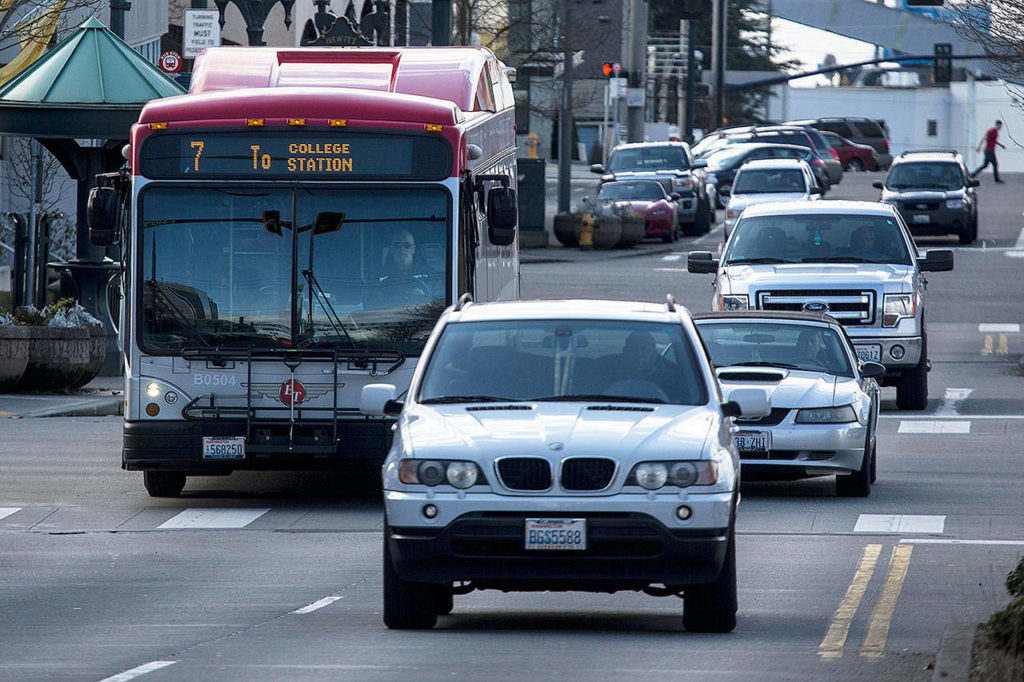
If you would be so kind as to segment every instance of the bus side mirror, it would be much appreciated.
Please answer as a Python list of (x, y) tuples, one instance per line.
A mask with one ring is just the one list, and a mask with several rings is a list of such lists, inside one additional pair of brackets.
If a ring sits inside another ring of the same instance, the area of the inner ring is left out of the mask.
[(116, 190), (110, 187), (93, 187), (90, 191), (87, 206), (87, 221), (91, 243), (96, 246), (109, 246), (114, 243), (115, 233), (118, 217), (118, 198)]
[(514, 243), (518, 218), (516, 190), (508, 187), (491, 188), (487, 195), (488, 238), (491, 243), (498, 246), (507, 246)]

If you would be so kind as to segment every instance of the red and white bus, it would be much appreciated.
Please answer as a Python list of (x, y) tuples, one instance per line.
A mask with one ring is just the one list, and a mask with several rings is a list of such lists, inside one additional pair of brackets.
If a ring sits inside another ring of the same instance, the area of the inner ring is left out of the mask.
[(382, 380), (407, 387), (425, 340), (442, 310), (467, 294), (480, 301), (519, 298), (514, 117), (510, 72), (485, 48), (457, 48), (215, 48), (198, 58), (189, 95), (149, 102), (131, 132), (128, 173), (92, 194), (89, 216), (95, 242), (120, 240), (123, 268), (119, 333), (127, 376), (122, 468), (142, 471), (151, 496), (177, 496), (191, 475), (222, 475), (238, 469), (329, 469), (382, 460), (390, 444), (390, 423), (358, 413), (361, 386)]

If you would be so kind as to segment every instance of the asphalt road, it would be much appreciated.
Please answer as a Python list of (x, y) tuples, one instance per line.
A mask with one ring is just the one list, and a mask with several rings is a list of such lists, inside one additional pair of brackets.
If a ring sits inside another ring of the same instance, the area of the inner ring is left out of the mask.
[[(956, 270), (929, 276), (930, 404), (924, 412), (897, 413), (892, 389), (885, 389), (878, 450), (878, 481), (869, 499), (836, 499), (832, 479), (745, 484), (738, 520), (739, 625), (731, 635), (692, 635), (681, 628), (681, 600), (630, 594), (479, 592), (455, 598), (455, 611), (426, 633), (387, 631), (381, 623), (381, 511), (373, 479), (346, 475), (237, 474), (227, 478), (192, 479), (180, 499), (149, 499), (138, 474), (119, 471), (120, 418), (0, 419), (0, 677), (6, 680), (99, 680), (116, 675), (147, 680), (641, 679), (734, 680), (927, 680), (942, 635), (949, 624), (981, 621), (1009, 600), (1001, 582), (1024, 550), (1024, 477), (1019, 455), (1023, 426), (1020, 324), (1024, 315), (1020, 268), (1024, 254), (1019, 196), (1024, 177), (1009, 176), (1007, 185), (982, 184), (982, 241), (971, 247), (927, 239), (956, 250)], [(676, 244), (677, 253), (585, 263), (532, 264), (523, 266), (523, 297), (599, 297), (662, 300), (667, 291), (693, 310), (709, 309), (710, 277), (685, 273), (685, 250), (714, 247), (720, 229)], [(829, 198), (875, 198), (869, 185), (879, 174), (849, 175)]]

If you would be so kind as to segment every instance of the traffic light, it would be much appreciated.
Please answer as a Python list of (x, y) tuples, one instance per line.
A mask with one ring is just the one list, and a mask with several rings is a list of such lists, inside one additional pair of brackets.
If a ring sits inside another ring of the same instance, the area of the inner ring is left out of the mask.
[(952, 61), (949, 56), (952, 54), (952, 45), (948, 43), (936, 43), (934, 46), (933, 81), (936, 83), (949, 83), (952, 79)]
[(620, 64), (616, 62), (604, 62), (602, 68), (603, 75), (608, 78), (614, 77), (618, 77), (621, 70)]

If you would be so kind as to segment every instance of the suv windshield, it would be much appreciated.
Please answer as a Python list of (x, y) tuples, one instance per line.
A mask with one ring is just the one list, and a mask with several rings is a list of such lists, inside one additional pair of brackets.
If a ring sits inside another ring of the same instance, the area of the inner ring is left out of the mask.
[(930, 189), (946, 191), (962, 189), (964, 185), (963, 176), (959, 167), (956, 163), (948, 162), (923, 161), (921, 162), (905, 162), (893, 165), (885, 182), (885, 187), (892, 190), (913, 189)]
[(878, 263), (912, 265), (913, 261), (901, 227), (894, 217), (881, 215), (833, 214), (801, 214), (791, 215), (768, 215), (740, 218), (735, 229), (736, 233), (724, 257), (725, 264), (758, 263), (800, 263), (815, 262)]
[(841, 338), (833, 329), (815, 325), (783, 323), (701, 321), (696, 324), (715, 367), (774, 365), (785, 368), (822, 372), (852, 378), (853, 372)]
[(442, 403), (545, 400), (550, 401), (599, 400), (697, 405), (707, 403), (708, 395), (697, 354), (678, 324), (605, 320), (510, 320), (448, 324), (433, 351), (417, 396), (420, 403)]
[(802, 193), (806, 190), (803, 173), (798, 169), (748, 169), (740, 169), (732, 189), (732, 194), (791, 193)]
[(614, 150), (609, 162), (608, 171), (613, 173), (618, 172), (640, 172), (670, 170), (689, 170), (689, 164), (683, 149), (677, 146), (666, 146), (660, 145), (649, 147), (632, 147)]

